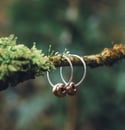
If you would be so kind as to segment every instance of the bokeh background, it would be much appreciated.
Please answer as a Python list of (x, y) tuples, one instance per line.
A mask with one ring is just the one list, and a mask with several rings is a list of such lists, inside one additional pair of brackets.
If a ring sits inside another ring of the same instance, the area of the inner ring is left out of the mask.
[[(13, 86), (4, 91), (0, 92), (0, 130), (125, 130), (125, 67), (124, 69), (125, 61), (123, 60), (110, 67), (99, 67), (94, 69), (87, 67), (87, 75), (85, 81), (80, 85), (77, 96), (73, 97), (68, 97), (60, 99), (54, 96), (51, 91), (51, 88), (47, 80), (46, 75), (37, 78), (33, 80), (29, 80), (16, 86)], [(52, 49), (61, 53), (67, 48), (72, 53), (83, 55), (96, 54), (106, 47), (111, 47), (115, 43), (125, 43), (125, 0), (50, 0), (1, 0), (0, 5), (0, 36), (7, 36), (11, 34), (18, 36), (18, 42), (25, 44), (29, 47), (33, 46), (33, 42), (37, 42), (37, 48), (42, 49), (47, 56), (50, 43), (52, 45)], [(79, 80), (82, 68), (79, 67), (74, 75), (74, 80)], [(51, 76), (55, 82), (59, 82), (58, 70)]]

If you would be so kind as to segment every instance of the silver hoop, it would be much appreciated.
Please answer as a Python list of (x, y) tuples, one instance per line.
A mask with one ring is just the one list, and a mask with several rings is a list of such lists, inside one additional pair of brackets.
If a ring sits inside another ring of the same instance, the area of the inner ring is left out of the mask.
[[(64, 82), (65, 84), (69, 84), (72, 81), (72, 78), (73, 78), (73, 66), (69, 58), (67, 56), (63, 56), (68, 61), (69, 64), (71, 69), (71, 74), (68, 83), (67, 82)], [(51, 82), (51, 80), (50, 80), (50, 75), (49, 75), (49, 72), (47, 71), (47, 79), (48, 79), (49, 83), (53, 88), (55, 85)], [(62, 80), (64, 79), (61, 77)], [(62, 67), (59, 67), (62, 68)], [(62, 75), (61, 75), (62, 76)], [(64, 81), (65, 81), (65, 80)]]
[[(84, 60), (82, 60), (84, 59), (79, 56), (74, 54), (70, 56), (74, 56), (80, 59), (82, 63), (84, 68), (84, 72), (81, 79), (78, 83), (75, 84), (75, 87), (79, 86), (81, 84), (85, 78), (86, 74), (86, 64)], [(67, 85), (72, 81), (69, 82), (66, 82), (63, 76), (62, 71), (62, 67), (60, 67), (60, 75), (63, 82)], [(70, 76), (73, 77), (73, 76), (74, 75)]]

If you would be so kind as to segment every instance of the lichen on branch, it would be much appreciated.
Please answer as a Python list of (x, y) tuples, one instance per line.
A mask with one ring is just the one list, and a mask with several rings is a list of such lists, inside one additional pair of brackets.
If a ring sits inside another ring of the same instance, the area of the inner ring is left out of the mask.
[(44, 55), (44, 53), (40, 50), (36, 49), (35, 42), (32, 48), (30, 49), (23, 44), (20, 44), (16, 45), (17, 38), (13, 35), (8, 36), (10, 37), (4, 37), (0, 38), (0, 90), (6, 89), (9, 85), (14, 86), (18, 83), (24, 81), (28, 79), (35, 78), (35, 76), (37, 76), (42, 75), (45, 71), (49, 71), (55, 68), (54, 67), (53, 62), (49, 61), (48, 57)]
[(104, 48), (104, 49), (103, 51), (99, 53), (94, 55), (84, 56), (84, 58), (88, 66), (92, 67), (105, 66), (103, 65), (107, 66), (110, 66), (116, 63), (118, 62), (116, 61), (118, 61), (125, 58), (125, 45), (121, 44), (114, 44), (112, 48)]

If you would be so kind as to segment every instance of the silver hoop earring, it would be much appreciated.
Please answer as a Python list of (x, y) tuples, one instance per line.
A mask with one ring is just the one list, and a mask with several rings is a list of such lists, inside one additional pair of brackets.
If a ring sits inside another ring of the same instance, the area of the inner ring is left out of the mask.
[[(51, 81), (50, 78), (49, 72), (47, 70), (47, 78), (49, 82), (52, 87), (52, 92), (53, 92), (55, 96), (62, 97), (66, 96), (66, 85), (63, 83), (58, 83), (54, 85)], [(73, 75), (73, 67), (71, 62), (69, 58), (65, 56), (64, 58), (67, 60), (70, 66), (71, 70), (71, 74), (69, 79), (68, 84), (72, 81)], [(61, 77), (61, 79), (62, 79), (62, 78)]]
[[(75, 55), (74, 54), (71, 56), (74, 56), (80, 59), (82, 63), (84, 68), (84, 72), (81, 79), (78, 83), (73, 83), (75, 82), (71, 81), (67, 83), (64, 78), (62, 72), (62, 67), (60, 67), (60, 73), (62, 81), (65, 83), (66, 87), (66, 93), (71, 96), (75, 95), (77, 91), (77, 89), (76, 88), (82, 83), (85, 78), (86, 74), (86, 64), (84, 60), (82, 59), (84, 58), (79, 57), (81, 56)], [(72, 77), (73, 77), (73, 76), (72, 75)]]

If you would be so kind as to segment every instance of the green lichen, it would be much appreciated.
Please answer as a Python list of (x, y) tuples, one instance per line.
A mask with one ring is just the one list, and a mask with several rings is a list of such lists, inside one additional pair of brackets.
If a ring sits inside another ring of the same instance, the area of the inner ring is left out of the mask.
[(24, 45), (25, 44), (20, 44), (16, 45), (17, 39), (18, 38), (13, 35), (8, 36), (10, 37), (4, 37), (0, 38), (0, 90), (7, 88), (10, 85), (14, 85), (14, 86), (18, 83), (31, 78), (35, 78), (37, 76), (43, 75), (45, 71), (49, 71), (53, 69), (54, 69), (54, 67), (53, 63), (49, 61), (48, 57), (44, 55), (44, 53), (40, 50), (37, 49), (35, 43), (31, 49)]

